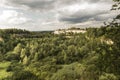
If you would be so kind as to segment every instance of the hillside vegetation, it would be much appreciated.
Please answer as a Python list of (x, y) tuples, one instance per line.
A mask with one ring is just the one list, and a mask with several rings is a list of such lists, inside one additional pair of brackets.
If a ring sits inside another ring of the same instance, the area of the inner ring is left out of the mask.
[[(10, 29), (0, 30), (0, 39), (1, 37), (0, 44), (0, 63), (1, 61), (0, 67), (0, 71), (2, 70), (6, 73), (1, 73), (0, 76), (6, 76), (1, 78), (3, 79), (1, 80), (119, 80), (120, 78), (120, 30), (120, 26), (115, 26), (117, 27), (108, 27), (94, 28), (90, 28), (86, 29), (86, 33), (70, 34), (62, 34), (56, 35), (52, 33), (54, 32), (32, 32), (24, 30), (12, 29)], [(1, 64), (7, 63), (5, 62), (9, 63), (6, 67), (2, 68), (1, 69)], [(71, 36), (71, 38), (65, 37), (67, 36)], [(10, 76), (9, 73), (13, 73)], [(8, 76), (4, 75), (8, 74)]]

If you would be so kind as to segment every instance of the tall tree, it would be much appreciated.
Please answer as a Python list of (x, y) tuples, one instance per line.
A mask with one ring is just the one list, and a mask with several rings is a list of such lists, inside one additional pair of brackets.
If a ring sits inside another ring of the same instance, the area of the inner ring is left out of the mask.
[[(109, 26), (116, 27), (120, 27), (120, 12), (113, 20), (110, 24)], [(112, 6), (112, 7), (111, 11), (112, 10), (120, 11), (120, 0), (112, 0), (116, 3)]]

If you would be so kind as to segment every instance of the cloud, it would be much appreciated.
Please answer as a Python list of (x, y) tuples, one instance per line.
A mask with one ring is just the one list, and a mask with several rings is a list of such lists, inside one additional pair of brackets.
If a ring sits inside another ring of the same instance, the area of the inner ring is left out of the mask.
[(3, 10), (2, 14), (0, 16), (0, 20), (1, 24), (11, 24), (16, 25), (23, 24), (29, 21), (31, 21), (26, 17), (25, 17), (23, 13), (12, 10)]
[(70, 5), (78, 3), (79, 4), (86, 3), (86, 2), (91, 4), (92, 3), (112, 3), (112, 0), (0, 0), (2, 5), (10, 6), (16, 8), (18, 7), (19, 8), (25, 9), (24, 8), (33, 10), (44, 11), (51, 10), (66, 6), (66, 5)]
[[(0, 25), (4, 25), (3, 24), (7, 26), (13, 25), (22, 26), (21, 28), (23, 28), (31, 30), (44, 30), (42, 29), (50, 30), (62, 28), (67, 28), (64, 26), (68, 26), (73, 25), (82, 27), (94, 25), (95, 26), (99, 26), (105, 21), (107, 21), (111, 19), (116, 15), (114, 12), (110, 12), (111, 7), (113, 3), (112, 0), (0, 0), (0, 23), (1, 21)], [(1, 9), (2, 7), (2, 11)]]
[(6, 0), (2, 1), (2, 3), (3, 5), (8, 7), (9, 6), (11, 8), (22, 9), (26, 9), (27, 11), (27, 9), (31, 10), (42, 11), (50, 10), (54, 8), (55, 0)]
[[(59, 21), (63, 22), (72, 23), (77, 24), (75, 23), (80, 23), (92, 20), (96, 20), (97, 21), (102, 20), (104, 21), (108, 19), (108, 18), (112, 18), (111, 17), (112, 14), (111, 14), (109, 8), (110, 10), (111, 4), (101, 3), (99, 1), (99, 5), (98, 3), (82, 3), (80, 4), (76, 3), (76, 4), (64, 7), (59, 10), (58, 11), (58, 17)], [(105, 16), (103, 15), (106, 14)], [(110, 13), (111, 15), (109, 15)], [(107, 14), (107, 18), (106, 16)]]

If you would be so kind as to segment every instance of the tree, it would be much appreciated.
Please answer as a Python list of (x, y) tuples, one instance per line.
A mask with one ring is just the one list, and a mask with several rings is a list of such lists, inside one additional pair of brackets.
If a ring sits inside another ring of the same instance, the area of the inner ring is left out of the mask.
[(13, 52), (16, 54), (20, 55), (22, 48), (22, 44), (20, 43), (18, 43), (16, 47), (15, 47)]
[(99, 77), (99, 80), (118, 80), (116, 76), (113, 74), (107, 73), (105, 73)]
[[(111, 23), (106, 26), (116, 27), (120, 27), (120, 14), (118, 14), (115, 18), (114, 17), (112, 22), (109, 22)], [(117, 11), (118, 10), (119, 12), (120, 8), (120, 0), (113, 0), (115, 3), (112, 7), (111, 11), (112, 10), (116, 10)]]
[(26, 48), (22, 49), (20, 55), (21, 59), (23, 59), (25, 57), (26, 53), (26, 49), (24, 49)]
[(23, 59), (23, 64), (27, 65), (28, 63), (28, 57), (26, 55)]
[(32, 73), (28, 71), (19, 71), (21, 72), (16, 72), (12, 75), (13, 76), (7, 79), (8, 80), (38, 80), (38, 77)]
[(34, 56), (34, 60), (37, 61), (40, 59), (40, 54), (36, 52)]
[[(57, 71), (57, 73), (52, 76), (50, 80), (79, 80), (80, 79), (82, 74), (84, 70), (84, 66), (81, 64), (77, 63), (73, 63), (73, 64), (63, 66), (63, 68)], [(85, 80), (87, 79), (82, 79)]]
[(19, 61), (20, 59), (19, 55), (15, 54), (11, 52), (7, 52), (9, 53), (5, 54), (5, 60), (10, 61), (16, 60)]

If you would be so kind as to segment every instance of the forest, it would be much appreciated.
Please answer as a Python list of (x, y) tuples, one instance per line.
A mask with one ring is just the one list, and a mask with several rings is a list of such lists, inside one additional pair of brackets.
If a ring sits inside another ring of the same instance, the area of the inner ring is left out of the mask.
[[(120, 24), (118, 20), (120, 20), (120, 14), (115, 17), (111, 23), (107, 24), (105, 22), (105, 25), (100, 27), (101, 28), (94, 28), (90, 27), (85, 29), (87, 31), (84, 33), (66, 33), (56, 34), (55, 35), (53, 31), (31, 31), (19, 29), (0, 29), (0, 80), (120, 80), (120, 28)], [(115, 10), (120, 9), (118, 5), (120, 4), (120, 0), (113, 0), (117, 3), (113, 6), (112, 10)], [(79, 28), (73, 28), (77, 30)]]
[[(115, 23), (115, 26), (110, 26), (110, 25), (99, 28), (86, 28), (86, 33), (79, 33), (73, 34), (73, 33), (55, 34), (51, 31), (41, 32), (34, 32), (25, 30), (17, 29), (1, 29), (0, 32), (0, 71), (2, 75), (1, 80), (119, 80), (120, 78), (120, 68), (119, 70), (120, 64), (120, 36), (120, 27), (119, 23), (117, 26)], [(66, 37), (70, 35), (70, 38)]]

